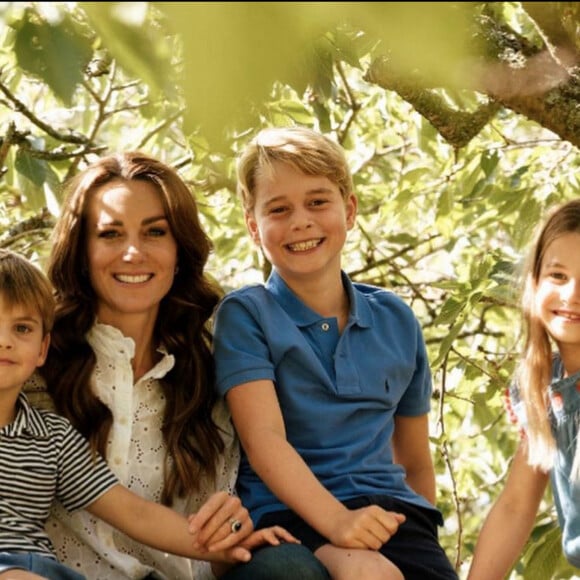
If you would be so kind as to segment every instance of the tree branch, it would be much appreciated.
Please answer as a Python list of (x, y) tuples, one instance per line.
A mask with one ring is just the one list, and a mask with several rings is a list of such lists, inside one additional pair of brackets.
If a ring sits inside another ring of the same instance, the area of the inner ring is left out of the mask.
[(468, 144), (483, 128), (493, 117), (500, 107), (498, 103), (491, 101), (483, 105), (473, 112), (462, 111), (452, 108), (435, 90), (422, 87), (408, 80), (394, 77), (387, 57), (381, 57), (374, 60), (366, 74), (365, 79), (380, 86), (385, 89), (395, 91), (403, 99), (408, 102), (424, 117), (429, 121), (447, 142), (456, 148), (460, 148)]
[[(580, 146), (580, 60), (578, 52), (567, 36), (563, 25), (557, 22), (553, 10), (530, 10), (542, 35), (546, 46), (539, 48), (526, 38), (496, 21), (487, 13), (477, 20), (477, 39), (483, 43), (486, 56), (465, 65), (465, 88), (488, 96), (489, 102), (473, 112), (455, 110), (415, 72), (413, 76), (401, 77), (390, 64), (388, 57), (382, 56), (373, 60), (366, 74), (366, 79), (386, 89), (395, 91), (429, 121), (450, 144), (457, 148), (465, 146), (493, 116), (500, 107), (505, 107), (534, 121), (576, 146)], [(459, 67), (458, 62), (449, 65)]]
[(0, 90), (12, 104), (14, 110), (22, 114), (23, 115), (36, 126), (47, 134), (55, 139), (66, 143), (81, 144), (81, 145), (88, 144), (87, 138), (83, 135), (71, 132), (63, 133), (57, 131), (49, 125), (44, 122), (39, 118), (21, 101), (0, 81)]

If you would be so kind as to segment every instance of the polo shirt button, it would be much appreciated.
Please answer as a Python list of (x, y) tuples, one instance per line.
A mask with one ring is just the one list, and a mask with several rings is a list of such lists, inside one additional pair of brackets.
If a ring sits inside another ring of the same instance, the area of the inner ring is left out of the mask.
[(330, 326), (329, 324), (325, 322), (326, 323), (322, 323), (321, 327), (323, 331), (327, 332), (330, 328)]

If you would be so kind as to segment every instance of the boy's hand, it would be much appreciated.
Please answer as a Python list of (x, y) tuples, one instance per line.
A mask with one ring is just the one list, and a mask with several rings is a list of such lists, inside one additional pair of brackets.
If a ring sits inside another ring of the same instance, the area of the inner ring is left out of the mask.
[(243, 549), (249, 552), (263, 545), (279, 545), (284, 542), (293, 543), (301, 543), (295, 537), (283, 528), (279, 526), (272, 526), (272, 527), (260, 529), (253, 532), (229, 550), (224, 547), (225, 541), (210, 544), (207, 548), (208, 552), (215, 553), (223, 550), (229, 557), (235, 557), (238, 561), (243, 553), (241, 550)]
[(275, 545), (279, 545), (283, 542), (294, 543), (301, 543), (295, 537), (283, 528), (279, 526), (274, 526), (257, 530), (250, 534), (240, 545), (220, 553), (216, 552), (217, 546), (213, 546), (208, 549), (211, 553), (222, 561), (212, 562), (212, 569), (215, 576), (219, 578), (222, 575), (234, 564), (242, 562), (247, 562), (251, 558), (250, 551), (265, 544)]
[(395, 534), (400, 526), (406, 519), (404, 515), (396, 512), (387, 511), (376, 505), (372, 505), (354, 510), (345, 510), (334, 520), (332, 530), (328, 538), (333, 545), (341, 547), (377, 550)]
[(273, 526), (268, 528), (263, 528), (255, 531), (243, 541), (242, 540), (241, 545), (249, 550), (252, 550), (265, 544), (275, 545), (279, 545), (284, 542), (289, 543), (299, 543), (301, 542), (281, 526)]

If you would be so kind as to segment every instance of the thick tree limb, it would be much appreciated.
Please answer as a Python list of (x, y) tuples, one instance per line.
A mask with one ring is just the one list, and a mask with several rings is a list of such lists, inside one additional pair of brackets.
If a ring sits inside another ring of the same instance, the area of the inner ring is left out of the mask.
[(443, 98), (432, 89), (422, 88), (418, 85), (392, 76), (388, 58), (380, 58), (374, 60), (367, 73), (366, 80), (375, 83), (388, 90), (393, 90), (406, 101), (410, 103), (418, 112), (430, 122), (447, 142), (456, 148), (461, 148), (469, 143), (491, 119), (501, 105), (492, 101), (480, 107), (474, 112), (463, 111), (452, 108), (445, 102)]
[(418, 76), (402, 78), (390, 64), (388, 57), (379, 57), (372, 62), (365, 78), (385, 89), (395, 91), (429, 121), (446, 140), (455, 147), (463, 147), (480, 131), (501, 106), (523, 115), (580, 148), (580, 57), (577, 50), (557, 20), (553, 11), (535, 9), (533, 15), (538, 26), (545, 26), (544, 47), (539, 49), (527, 39), (486, 15), (478, 23), (478, 40), (484, 39), (486, 57), (465, 67), (465, 88), (487, 95), (490, 101), (474, 112), (455, 110)]

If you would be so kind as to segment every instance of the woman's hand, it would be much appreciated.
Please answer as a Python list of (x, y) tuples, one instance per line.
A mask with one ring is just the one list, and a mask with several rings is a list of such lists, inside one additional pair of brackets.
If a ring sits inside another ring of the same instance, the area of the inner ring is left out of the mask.
[(274, 526), (255, 531), (247, 509), (242, 505), (240, 499), (225, 492), (217, 492), (210, 497), (197, 513), (189, 516), (189, 531), (192, 535), (194, 547), (198, 550), (212, 555), (212, 560), (216, 559), (224, 562), (235, 563), (248, 561), (251, 557), (251, 550), (263, 545), (278, 545), (283, 542), (300, 543), (297, 539), (280, 526)]
[(253, 524), (247, 509), (242, 505), (240, 499), (225, 492), (217, 492), (210, 497), (197, 513), (189, 516), (189, 531), (193, 538), (194, 548), (204, 551), (224, 551), (241, 544), (253, 531)]

